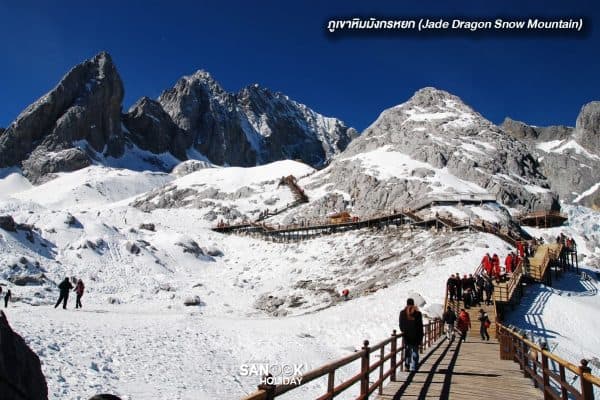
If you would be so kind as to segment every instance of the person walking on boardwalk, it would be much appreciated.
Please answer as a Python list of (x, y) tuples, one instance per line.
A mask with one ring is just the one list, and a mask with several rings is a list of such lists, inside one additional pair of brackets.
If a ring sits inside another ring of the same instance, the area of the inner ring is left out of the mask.
[(416, 371), (419, 360), (419, 347), (422, 342), (424, 334), (422, 314), (414, 304), (414, 300), (411, 298), (407, 298), (406, 307), (400, 312), (399, 321), (400, 329), (403, 335), (405, 350), (404, 358), (405, 370)]
[(485, 279), (483, 289), (484, 287), (485, 295), (485, 304), (487, 305), (491, 305), (492, 303), (492, 299), (491, 301), (493, 290), (493, 285), (491, 281), (491, 277), (487, 279)]
[(471, 324), (469, 314), (465, 311), (464, 307), (460, 312), (457, 321), (457, 327), (458, 329), (461, 333), (461, 338), (463, 342), (466, 342), (467, 331), (471, 328)]
[(8, 305), (8, 303), (11, 299), (12, 295), (12, 293), (10, 289), (7, 289), (7, 291), (4, 297), (5, 307), (6, 309)]
[(456, 296), (456, 300), (459, 301), (462, 299), (462, 283), (461, 278), (459, 273), (457, 273), (455, 274), (456, 290), (455, 292)]
[(494, 254), (492, 258), (493, 275), (495, 278), (498, 283), (500, 279), (500, 260), (497, 254)]
[(456, 280), (454, 274), (453, 274), (448, 278), (447, 283), (447, 289), (449, 296), (449, 301), (453, 301), (456, 296)]
[(69, 292), (73, 287), (68, 278), (65, 278), (58, 286), (60, 293), (59, 298), (55, 306), (56, 309), (62, 301), (63, 303), (63, 309), (66, 309)]
[(450, 340), (455, 338), (454, 327), (457, 317), (455, 313), (452, 309), (451, 307), (447, 307), (447, 311), (443, 314), (442, 318), (445, 325), (447, 339)]
[(480, 333), (482, 340), (490, 341), (490, 337), (487, 330), (490, 327), (491, 323), (487, 314), (488, 313), (485, 313), (484, 309), (480, 309), (479, 314), (480, 314), (478, 319), (480, 322)]
[(84, 291), (84, 286), (83, 281), (79, 278), (76, 285), (74, 290), (76, 293), (76, 308), (82, 308), (81, 299), (83, 295)]

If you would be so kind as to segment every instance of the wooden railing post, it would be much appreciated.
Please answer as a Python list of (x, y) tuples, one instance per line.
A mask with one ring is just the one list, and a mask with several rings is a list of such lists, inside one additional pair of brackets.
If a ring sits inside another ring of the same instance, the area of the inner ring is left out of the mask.
[(527, 370), (529, 363), (527, 351), (527, 347), (526, 343), (522, 340), (521, 339), (519, 344), (521, 349), (521, 358), (523, 369), (523, 371), (524, 377), (529, 378), (530, 376)]
[(391, 366), (390, 364), (391, 372), (390, 378), (391, 382), (396, 381), (396, 371), (397, 361), (396, 357), (397, 349), (397, 337), (396, 330), (393, 330), (392, 336), (391, 347)]
[(582, 359), (579, 368), (579, 376), (581, 384), (581, 390), (582, 400), (593, 400), (594, 396), (594, 391), (592, 383), (588, 381), (584, 378), (584, 374), (587, 374), (591, 373), (591, 369), (588, 365), (588, 361), (586, 359)]
[(329, 372), (328, 376), (328, 380), (327, 391), (328, 399), (332, 399), (334, 398), (333, 393), (334, 393), (335, 381), (335, 370), (333, 370)]
[[(560, 378), (562, 382), (565, 382), (566, 380), (565, 368), (564, 365), (560, 364), (559, 368)], [(561, 386), (561, 392), (562, 400), (568, 400), (568, 392), (566, 388), (562, 383)]]
[(542, 390), (543, 388), (544, 399), (552, 399), (548, 391), (553, 390), (550, 386), (550, 381), (548, 373), (549, 371), (549, 367), (548, 358), (545, 352), (546, 348), (547, 350), (547, 346), (545, 343), (541, 346), (542, 350), (541, 360), (542, 362), (542, 379), (543, 385)]
[(363, 343), (363, 349), (362, 347), (363, 355), (361, 358), (361, 385), (360, 392), (361, 398), (366, 399), (368, 398), (369, 380), (370, 351), (369, 346), (369, 341), (365, 340)]

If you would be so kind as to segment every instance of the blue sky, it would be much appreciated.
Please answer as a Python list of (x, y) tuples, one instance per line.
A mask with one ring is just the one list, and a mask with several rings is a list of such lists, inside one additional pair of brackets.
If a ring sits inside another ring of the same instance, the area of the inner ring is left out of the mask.
[[(235, 91), (254, 82), (284, 93), (323, 114), (337, 117), (360, 130), (369, 125), (384, 109), (405, 101), (418, 89), (425, 86), (434, 86), (456, 94), (493, 122), (501, 122), (506, 115), (537, 125), (562, 124), (573, 125), (582, 104), (600, 98), (600, 38), (596, 26), (600, 17), (599, 6), (592, 1), (407, 1), (245, 1), (107, 1), (89, 3), (84, 1), (0, 1), (2, 28), (0, 75), (0, 126), (7, 126), (26, 106), (52, 88), (71, 67), (105, 49), (112, 55), (125, 85), (125, 109), (141, 96), (156, 97), (180, 77), (200, 69), (208, 70), (228, 91)], [(468, 18), (581, 16), (586, 18), (587, 31), (581, 35), (535, 35), (531, 34), (457, 35), (329, 35), (325, 29), (327, 19), (337, 16), (422, 17), (459, 16)]]

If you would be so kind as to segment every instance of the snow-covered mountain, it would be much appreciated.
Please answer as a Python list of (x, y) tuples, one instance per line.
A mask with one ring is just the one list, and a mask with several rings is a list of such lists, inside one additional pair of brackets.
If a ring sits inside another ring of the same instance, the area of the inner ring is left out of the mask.
[[(486, 199), (482, 204), (437, 204), (419, 211), (419, 215), (450, 213), (460, 219), (482, 219), (508, 227), (517, 209), (556, 208), (559, 198), (535, 153), (524, 138), (507, 134), (449, 93), (431, 88), (422, 89), (406, 102), (383, 112), (369, 128), (320, 171), (300, 161), (253, 159), (252, 166), (216, 166), (207, 155), (214, 146), (203, 133), (208, 129), (227, 143), (244, 139), (237, 152), (265, 158), (278, 126), (305, 122), (313, 129), (295, 131), (317, 161), (335, 154), (337, 124), (284, 97), (253, 86), (228, 95), (207, 73), (200, 72), (183, 79), (156, 101), (144, 97), (122, 116), (121, 139), (97, 136), (94, 130), (71, 137), (79, 118), (96, 119), (85, 111), (92, 97), (80, 97), (81, 107), (69, 112), (49, 137), (26, 137), (29, 113), (8, 128), (24, 147), (22, 169), (39, 184), (35, 187), (10, 161), (0, 174), (0, 285), (11, 288), (15, 297), (7, 309), (9, 321), (41, 359), (51, 399), (87, 398), (99, 392), (116, 392), (124, 399), (232, 399), (255, 389), (257, 379), (239, 374), (241, 365), (259, 361), (303, 364), (307, 371), (356, 350), (366, 338), (376, 343), (397, 328), (397, 314), (407, 296), (417, 297), (427, 318), (439, 315), (443, 301), (445, 280), (450, 273), (471, 273), (485, 252), (504, 254), (512, 248), (496, 236), (475, 232), (438, 232), (394, 226), (326, 235), (301, 242), (277, 243), (247, 236), (218, 234), (210, 229), (222, 220), (231, 223), (256, 220), (268, 210), (265, 222), (270, 225), (304, 221), (319, 221), (332, 212), (345, 209), (361, 217), (417, 205), (428, 199)], [(598, 331), (599, 284), (595, 276), (600, 260), (600, 214), (588, 208), (564, 204), (569, 220), (566, 227), (528, 230), (531, 234), (549, 241), (562, 231), (577, 240), (581, 266), (592, 278), (585, 283), (572, 273), (558, 281), (557, 288), (531, 291), (512, 323), (544, 333), (544, 323), (553, 328), (547, 339), (553, 350), (570, 360), (593, 356), (600, 342), (590, 331)], [(54, 309), (58, 283), (65, 277), (81, 277), (86, 284), (82, 311)], [(83, 154), (88, 162), (61, 173), (64, 152)], [(290, 395), (291, 399), (315, 398), (326, 382), (315, 382)], [(307, 203), (296, 201), (294, 191), (280, 180), (292, 174), (309, 199)], [(567, 139), (572, 134), (558, 129), (540, 134), (544, 142)], [(92, 63), (108, 80), (111, 70), (103, 58)], [(215, 151), (219, 157), (238, 157), (230, 146)], [(54, 179), (48, 180), (32, 171), (50, 171)], [(354, 375), (354, 370), (341, 370), (338, 379)], [(13, 146), (15, 138), (4, 138), (0, 145)], [(350, 290), (350, 301), (343, 301), (341, 290)], [(69, 137), (56, 148), (54, 137)], [(567, 315), (573, 323), (561, 327)], [(155, 171), (176, 165), (170, 172)], [(594, 156), (599, 152), (585, 147)]]
[(543, 173), (548, 179), (552, 189), (560, 195), (561, 200), (572, 202), (594, 208), (600, 209), (600, 102), (596, 101), (583, 106), (578, 117), (574, 128), (561, 126), (539, 127), (530, 126), (522, 122), (512, 120), (508, 118), (502, 123), (502, 129), (526, 143), (531, 152), (536, 155)]
[(415, 206), (429, 197), (470, 198), (495, 198), (507, 207), (527, 209), (558, 209), (558, 197), (549, 187), (549, 183), (540, 170), (538, 162), (523, 143), (510, 136), (466, 105), (457, 97), (441, 90), (426, 87), (415, 93), (411, 100), (386, 110), (326, 168), (300, 182), (306, 189), (320, 200), (304, 206), (299, 212), (309, 215), (322, 215), (333, 208), (338, 210), (347, 209), (358, 214)]
[(139, 99), (123, 116), (121, 112), (124, 88), (116, 68), (109, 54), (103, 52), (80, 64), (66, 74), (56, 87), (27, 108), (5, 131), (0, 132), (0, 168), (19, 166), (32, 183), (40, 183), (52, 178), (55, 173), (73, 171), (94, 164), (123, 167), (131, 169), (150, 169), (168, 171), (178, 163), (188, 159), (197, 159), (221, 165), (251, 166), (284, 159), (298, 159), (317, 168), (327, 164), (333, 156), (345, 148), (357, 133), (338, 119), (325, 117), (280, 93), (274, 93), (257, 85), (250, 86), (235, 94), (226, 93), (208, 73), (201, 71), (180, 79), (174, 87), (164, 92), (157, 101), (146, 98)]

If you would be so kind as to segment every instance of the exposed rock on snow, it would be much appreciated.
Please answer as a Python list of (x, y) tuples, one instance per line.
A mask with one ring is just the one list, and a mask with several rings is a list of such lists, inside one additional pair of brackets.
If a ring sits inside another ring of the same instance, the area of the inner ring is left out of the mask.
[(183, 304), (186, 306), (197, 306), (204, 305), (204, 304), (200, 298), (199, 296), (189, 296), (191, 297), (186, 297)]
[(182, 238), (181, 240), (175, 243), (178, 246), (182, 247), (184, 253), (190, 253), (197, 257), (204, 256), (205, 256), (205, 254), (201, 247), (199, 246), (197, 242), (190, 238)]
[(142, 229), (154, 232), (156, 229), (155, 224), (153, 223), (142, 223), (141, 225), (140, 223), (139, 229)]
[(179, 178), (205, 168), (212, 168), (215, 166), (210, 163), (205, 161), (193, 160), (188, 160), (179, 164), (172, 170), (172, 174)]
[(16, 232), (16, 224), (12, 216), (8, 215), (2, 215), (4, 216), (0, 216), (0, 228), (6, 231), (15, 232)]
[[(39, 358), (27, 345), (21, 336), (12, 330), (4, 313), (0, 311), (0, 375), (4, 378), (0, 380), (0, 391), (3, 400), (21, 400), (25, 395), (25, 398), (35, 400), (46, 400), (48, 397), (48, 390), (45, 377), (42, 372)], [(20, 391), (16, 393), (12, 386), (16, 387)], [(11, 385), (9, 386), (5, 380)]]

